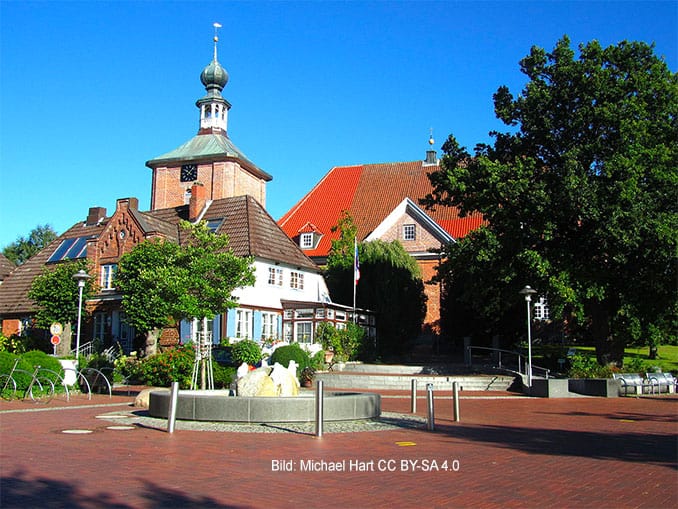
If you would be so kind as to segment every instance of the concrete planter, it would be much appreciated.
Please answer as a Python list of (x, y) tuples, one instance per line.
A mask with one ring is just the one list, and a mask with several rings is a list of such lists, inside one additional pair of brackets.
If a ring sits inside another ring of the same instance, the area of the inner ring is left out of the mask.
[(569, 390), (576, 393), (586, 395), (604, 397), (618, 397), (620, 392), (620, 382), (617, 380), (605, 378), (590, 378), (586, 379), (569, 379)]
[(76, 365), (76, 361), (73, 359), (58, 359), (64, 371), (64, 375), (63, 376), (64, 380), (64, 384), (69, 387), (75, 384), (77, 380)]
[(532, 387), (528, 389), (531, 396), (551, 398), (569, 397), (569, 388), (567, 379), (538, 379), (532, 378)]

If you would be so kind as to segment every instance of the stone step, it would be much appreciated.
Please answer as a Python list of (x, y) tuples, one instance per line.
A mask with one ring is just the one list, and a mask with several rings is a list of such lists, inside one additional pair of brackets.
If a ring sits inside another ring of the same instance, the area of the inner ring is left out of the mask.
[(423, 391), (429, 383), (433, 385), (433, 390), (451, 390), (453, 382), (459, 382), (460, 390), (475, 391), (486, 391), (490, 390), (505, 391), (515, 383), (515, 377), (504, 375), (432, 375), (410, 374), (367, 373), (346, 371), (341, 372), (319, 372), (315, 375), (316, 380), (322, 380), (326, 387), (350, 389), (410, 390), (412, 378), (416, 380), (418, 389)]

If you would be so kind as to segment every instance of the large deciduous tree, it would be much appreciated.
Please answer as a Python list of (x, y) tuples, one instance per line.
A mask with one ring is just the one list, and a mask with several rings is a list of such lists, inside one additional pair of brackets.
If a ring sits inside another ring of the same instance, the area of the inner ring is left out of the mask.
[(204, 222), (194, 225), (187, 222), (181, 222), (181, 243), (160, 239), (151, 239), (138, 244), (132, 251), (121, 257), (116, 278), (116, 287), (123, 293), (122, 304), (126, 314), (126, 320), (138, 330), (146, 332), (146, 356), (155, 353), (160, 330), (178, 320), (200, 318), (211, 318), (237, 305), (237, 301), (232, 292), (238, 288), (253, 285), (255, 280), (251, 258), (237, 257), (228, 246), (229, 241), (227, 235), (216, 235), (211, 233)]
[(562, 38), (550, 53), (535, 46), (519, 65), (529, 81), (517, 97), (501, 86), (494, 96), (495, 113), (511, 130), (493, 133), (494, 144), (477, 146), (473, 158), (450, 136), (445, 144), (440, 170), (430, 176), (435, 191), (423, 202), (429, 206), (458, 206), (463, 213), (480, 211), (488, 224), (447, 249), (448, 260), (441, 273), (456, 304), (469, 312), (495, 333), (505, 333), (518, 309), (518, 292), (527, 282), (548, 296), (552, 312), (568, 318), (569, 330), (595, 342), (599, 361), (621, 363), (624, 345), (630, 341), (645, 341), (651, 345), (675, 338), (676, 294), (676, 252), (678, 229), (678, 78), (647, 43), (626, 41), (604, 49), (596, 40), (580, 47), (576, 56), (567, 37)]
[[(35, 314), (35, 324), (41, 328), (49, 328), (52, 323), (59, 322), (65, 327), (61, 337), (62, 341), (58, 347), (58, 354), (63, 355), (71, 354), (72, 324), (77, 320), (79, 300), (78, 282), (72, 276), (80, 270), (87, 270), (87, 264), (85, 260), (78, 260), (73, 262), (59, 263), (52, 266), (47, 266), (43, 273), (37, 276), (33, 281), (27, 295), (35, 303), (37, 310)], [(85, 301), (94, 293), (95, 286), (94, 278), (89, 278), (83, 288), (83, 317), (86, 313)]]
[(16, 265), (21, 265), (31, 257), (37, 253), (58, 237), (58, 235), (50, 225), (37, 225), (30, 233), (27, 237), (20, 237), (15, 241), (7, 246), (2, 251), (4, 256)]

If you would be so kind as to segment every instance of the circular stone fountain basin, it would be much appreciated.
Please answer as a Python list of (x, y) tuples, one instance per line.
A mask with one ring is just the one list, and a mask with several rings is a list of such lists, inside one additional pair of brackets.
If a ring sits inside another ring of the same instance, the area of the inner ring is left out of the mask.
[[(253, 423), (315, 422), (315, 391), (302, 392), (299, 396), (289, 397), (244, 397), (230, 396), (227, 390), (179, 390), (178, 395), (176, 413), (176, 418), (180, 420)], [(323, 405), (323, 421), (343, 421), (379, 418), (381, 412), (380, 394), (349, 392), (324, 392)], [(171, 393), (167, 391), (152, 391), (149, 398), (149, 416), (163, 418), (168, 418)]]

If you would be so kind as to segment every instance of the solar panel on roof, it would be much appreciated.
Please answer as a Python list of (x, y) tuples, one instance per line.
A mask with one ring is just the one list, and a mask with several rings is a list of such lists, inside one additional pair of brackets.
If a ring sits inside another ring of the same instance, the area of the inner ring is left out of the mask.
[(56, 262), (64, 260), (71, 260), (86, 257), (86, 248), (88, 237), (77, 237), (63, 240), (59, 247), (54, 252), (47, 261), (48, 263), (52, 262)]
[(220, 219), (214, 219), (207, 221), (207, 227), (212, 233), (216, 232), (223, 222), (223, 218), (218, 218)]

